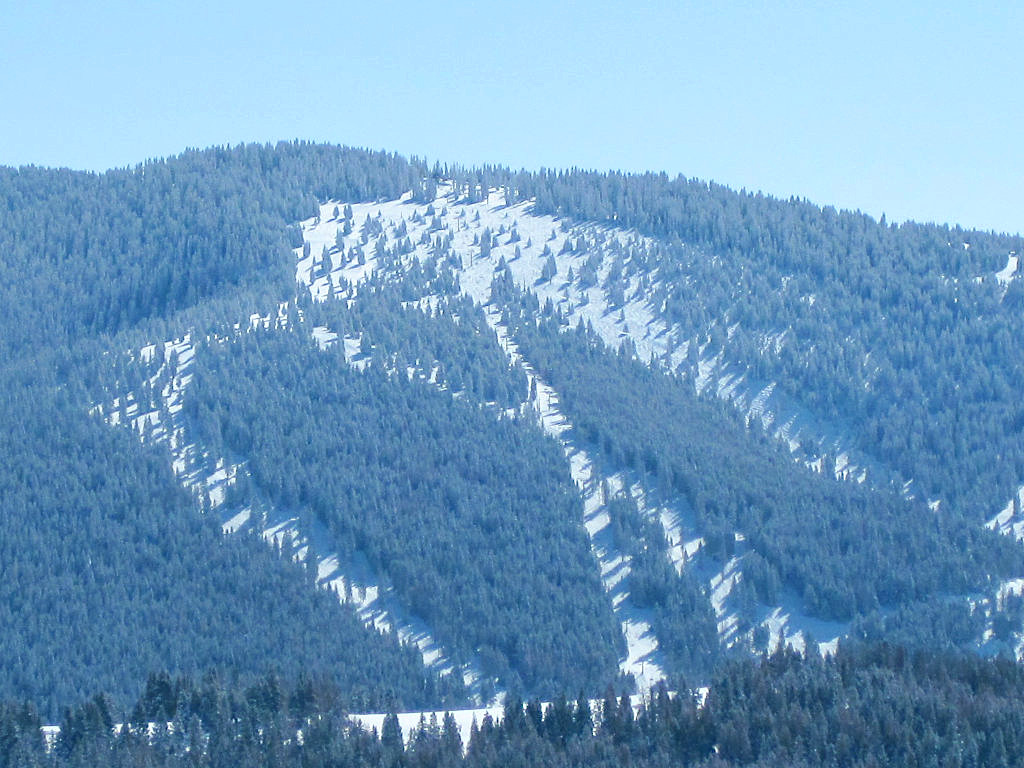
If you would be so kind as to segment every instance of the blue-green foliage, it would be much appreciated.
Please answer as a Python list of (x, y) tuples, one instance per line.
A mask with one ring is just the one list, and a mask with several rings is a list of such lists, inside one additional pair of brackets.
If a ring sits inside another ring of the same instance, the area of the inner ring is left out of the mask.
[(536, 301), (526, 297), (523, 303), (511, 305), (509, 317), (523, 353), (560, 394), (560, 402), (582, 440), (611, 468), (630, 468), (651, 478), (652, 484), (666, 492), (680, 494), (696, 514), (712, 556), (726, 558), (733, 554), (733, 531), (741, 532), (769, 566), (753, 586), (763, 599), (771, 599), (779, 581), (802, 594), (807, 611), (826, 618), (845, 619), (885, 606), (900, 605), (940, 594), (965, 592), (986, 586), (990, 574), (1009, 575), (1023, 570), (1019, 546), (941, 509), (933, 513), (922, 501), (907, 502), (893, 492), (832, 480), (798, 465), (782, 446), (768, 440), (757, 430), (747, 429), (739, 417), (720, 401), (696, 397), (689, 382), (647, 367), (626, 354), (611, 353), (585, 328), (562, 333), (556, 316), (535, 322)]
[(513, 765), (598, 768), (684, 766), (727, 768), (742, 766), (833, 766), (901, 768), (912, 765), (993, 768), (1018, 764), (1024, 732), (1020, 703), (1024, 690), (1022, 667), (1004, 659), (984, 660), (972, 655), (908, 650), (898, 646), (874, 645), (842, 649), (827, 661), (782, 650), (764, 661), (736, 660), (724, 666), (712, 682), (705, 707), (694, 696), (657, 689), (635, 709), (627, 696), (617, 700), (610, 690), (599, 703), (559, 696), (547, 706), (510, 697), (500, 718), (485, 715), (473, 728), (465, 746), (452, 715), (423, 720), (413, 732), (403, 732), (394, 713), (387, 715), (379, 734), (353, 728), (332, 692), (306, 678), (267, 677), (249, 685), (173, 678), (164, 673), (152, 674), (133, 711), (132, 723), (114, 736), (109, 703), (98, 695), (66, 712), (52, 750), (47, 752), (33, 708), (13, 703), (0, 704), (0, 766), (67, 768), (101, 765), (117, 768), (211, 768), (264, 765), (303, 768), (496, 768)]
[[(501, 180), (523, 196), (536, 196), (535, 211), (630, 226), (660, 239), (664, 247), (646, 267), (657, 270), (658, 284), (649, 301), (669, 322), (678, 323), (682, 337), (707, 341), (712, 328), (731, 327), (727, 342), (719, 332), (727, 358), (765, 381), (774, 380), (819, 417), (854, 436), (857, 446), (906, 478), (915, 480), (930, 498), (940, 498), (974, 520), (990, 516), (1024, 477), (1024, 401), (1015, 394), (1024, 371), (1022, 284), (1018, 278), (1005, 291), (994, 278), (1011, 253), (1024, 254), (1023, 238), (910, 222), (894, 227), (865, 215), (733, 191), (717, 185), (654, 174), (548, 173), (515, 175)], [(763, 335), (788, 332), (780, 352), (763, 343)]]
[(233, 344), (211, 344), (197, 355), (195, 378), (188, 392), (187, 409), (203, 441), (221, 436), (227, 451), (247, 459), (257, 489), (281, 509), (315, 515), (326, 524), (341, 552), (362, 551), (375, 569), (389, 577), (409, 608), (427, 620), (441, 641), (463, 660), (478, 652), (487, 670), (511, 686), (541, 692), (580, 687), (595, 690), (614, 677), (621, 637), (605, 597), (581, 522), (581, 503), (558, 447), (529, 422), (497, 418), (494, 412), (400, 372), (391, 374), (373, 365), (363, 374), (345, 364), (339, 346), (322, 353), (299, 334), (269, 332), (245, 335)]
[[(519, 368), (509, 363), (480, 309), (467, 298), (447, 295), (433, 311), (403, 306), (402, 289), (392, 285), (361, 287), (359, 298), (350, 309), (344, 301), (329, 301), (307, 307), (311, 325), (324, 325), (341, 336), (348, 334), (358, 335), (368, 352), (359, 354), (379, 366), (399, 370), (415, 369), (417, 374), (433, 379), (453, 392), (479, 403), (492, 403), (503, 409), (515, 407), (524, 402), (528, 393), (525, 376)], [(411, 295), (425, 295), (424, 289)]]
[[(629, 226), (660, 240), (624, 270), (647, 270), (651, 306), (682, 333), (779, 389), (854, 438), (857, 447), (943, 503), (937, 513), (895, 497), (815, 478), (715, 404), (694, 399), (689, 385), (597, 349), (592, 339), (520, 326), (520, 343), (558, 390), (582, 437), (609, 466), (627, 466), (691, 502), (713, 557), (729, 556), (735, 529), (747, 534), (746, 578), (760, 600), (773, 601), (782, 587), (799, 591), (810, 611), (826, 617), (868, 616), (857, 628), (868, 636), (933, 631), (956, 643), (976, 617), (957, 616), (958, 608), (922, 609), (921, 600), (983, 587), (986, 575), (1021, 575), (1019, 547), (975, 530), (1024, 477), (1024, 401), (1015, 394), (1024, 371), (1024, 282), (999, 287), (992, 278), (1021, 239), (926, 225), (887, 226), (863, 216), (656, 175), (524, 173), (452, 169), (461, 198), (476, 201), (493, 184), (536, 199), (535, 211)], [(432, 198), (427, 169), (392, 155), (297, 143), (197, 151), (102, 175), (36, 168), (0, 169), (0, 417), (1, 579), (0, 690), (34, 698), (46, 711), (102, 687), (122, 702), (140, 688), (142, 670), (164, 665), (175, 671), (227, 666), (245, 675), (274, 663), (286, 670), (320, 662), (353, 701), (421, 701), (443, 695), (410, 654), (364, 632), (301, 573), (246, 539), (226, 540), (197, 518), (157, 455), (84, 415), (90, 407), (140, 385), (140, 367), (123, 363), (123, 350), (193, 330), (200, 338), (293, 297), (295, 222), (316, 214), (318, 201), (393, 198), (412, 188), (422, 201)], [(438, 317), (422, 318), (396, 304), (421, 297), (425, 279), (443, 296), (456, 289), (444, 266), (423, 264), (424, 273), (366, 290), (381, 306), (309, 308), (311, 318), (365, 335), (377, 371), (363, 377), (331, 367), (365, 401), (357, 422), (335, 421), (329, 407), (294, 391), (272, 396), (306, 398), (293, 416), (257, 413), (246, 423), (218, 411), (212, 387), (196, 419), (215, 446), (245, 446), (246, 430), (260, 430), (260, 452), (291, 468), (293, 449), (321, 474), (288, 476), (264, 460), (264, 485), (278, 500), (311, 509), (349, 500), (345, 513), (324, 513), (340, 545), (364, 547), (461, 654), (476, 649), (513, 683), (587, 685), (612, 675), (618, 639), (580, 532), (568, 533), (579, 512), (556, 451), (479, 403), (516, 406), (525, 388), (520, 374), (503, 363), (476, 311), (453, 300)], [(637, 593), (667, 621), (675, 614), (706, 628), (706, 604), (679, 611), (696, 592), (670, 575), (652, 531), (639, 531)], [(477, 515), (473, 548), (428, 551), (414, 536), (395, 549), (396, 531), (444, 538), (399, 516), (398, 492), (425, 494), (435, 529), (452, 534), (453, 515)], [(336, 466), (302, 442), (310, 420), (331, 427), (339, 444), (358, 435), (375, 453), (347, 449), (371, 495), (324, 485)], [(329, 358), (304, 349), (292, 360), (289, 339), (254, 378), (318, 376)], [(460, 401), (379, 370), (431, 364)], [(522, 570), (522, 551), (543, 553), (523, 575), (538, 581), (505, 589), (507, 562)], [(455, 590), (447, 607), (445, 591), (471, 571), (485, 596)], [(552, 529), (535, 528), (530, 499), (542, 499)], [(514, 639), (504, 635), (508, 617), (534, 615)], [(1010, 647), (1014, 624), (1002, 614), (995, 632)], [(677, 637), (705, 635), (660, 627), (669, 654)], [(471, 442), (485, 440), (502, 462), (485, 460)], [(762, 342), (786, 330), (780, 350)], [(472, 447), (445, 443), (457, 433)]]
[(302, 243), (288, 225), (317, 213), (316, 201), (332, 194), (355, 200), (397, 196), (417, 184), (418, 175), (409, 163), (392, 155), (308, 144), (280, 144), (276, 146), (251, 145), (182, 154), (178, 157), (99, 175), (65, 170), (0, 168), (0, 306), (6, 308), (0, 320), (0, 350), (19, 350), (30, 344), (53, 343), (89, 334), (114, 332), (215, 299), (220, 300), (250, 292), (290, 299), (295, 281), (289, 250)]
[(274, 668), (292, 676), (304, 670), (331, 682), (352, 706), (423, 705), (447, 698), (455, 702), (460, 691), (442, 685), (424, 669), (417, 653), (366, 629), (333, 595), (315, 588), (312, 575), (277, 556), (262, 540), (245, 535), (223, 536), (214, 518), (203, 519), (172, 475), (163, 452), (142, 446), (134, 435), (89, 416), (48, 380), (43, 386), (6, 370), (0, 379), (5, 396), (0, 413), (0, 571), (0, 697), (32, 700), (51, 722), (60, 709), (100, 690), (108, 693), (119, 711), (137, 696), (149, 670), (158, 669), (194, 674), (216, 671), (246, 679)]
[(706, 592), (692, 574), (684, 570), (680, 574), (669, 560), (665, 538), (660, 522), (641, 516), (632, 497), (620, 495), (609, 500), (607, 506), (614, 540), (619, 551), (631, 558), (629, 581), (630, 599), (636, 606), (652, 610), (652, 625), (668, 664), (668, 673), (675, 679), (693, 682), (706, 679), (720, 658), (716, 619)]
[(124, 349), (219, 323), (243, 321), (253, 309), (293, 295), (295, 230), (288, 225), (315, 212), (315, 201), (330, 189), (355, 199), (395, 195), (417, 183), (411, 164), (391, 155), (300, 144), (199, 151), (101, 175), (38, 168), (0, 169), (0, 386), (0, 574), (0, 695), (30, 697), (52, 718), (58, 703), (69, 704), (89, 691), (106, 690), (119, 708), (137, 693), (148, 670), (160, 667), (181, 673), (220, 669), (243, 677), (272, 668), (323, 672), (354, 705), (421, 704), (460, 696), (425, 671), (416, 653), (365, 628), (331, 596), (316, 590), (304, 570), (282, 561), (260, 541), (222, 537), (213, 520), (204, 521), (171, 474), (164, 454), (86, 414), (93, 404), (106, 402), (141, 384), (141, 367), (124, 363)]

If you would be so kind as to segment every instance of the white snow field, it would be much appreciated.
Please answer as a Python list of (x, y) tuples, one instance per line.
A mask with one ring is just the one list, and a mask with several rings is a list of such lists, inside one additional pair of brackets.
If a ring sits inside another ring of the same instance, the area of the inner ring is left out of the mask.
[[(495, 723), (503, 718), (504, 710), (502, 706), (492, 706), (450, 711), (457, 725), (464, 749), (468, 746), (473, 726), (479, 726), (488, 715)], [(422, 727), (440, 726), (443, 722), (446, 711), (441, 710), (430, 712), (412, 712), (396, 713), (404, 740), (407, 744), (414, 739), (417, 730)], [(386, 717), (386, 713), (370, 713), (366, 714), (350, 714), (349, 719), (367, 731), (374, 731), (379, 735)]]
[(1004, 286), (1008, 284), (1018, 272), (1019, 264), (1019, 259), (1015, 252), (1011, 252), (1008, 256), (1006, 266), (995, 274), (997, 281)]

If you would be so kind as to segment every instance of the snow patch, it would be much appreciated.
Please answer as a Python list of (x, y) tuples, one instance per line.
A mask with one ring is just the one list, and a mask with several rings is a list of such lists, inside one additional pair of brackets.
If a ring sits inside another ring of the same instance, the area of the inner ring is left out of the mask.
[(1024, 485), (1020, 485), (1010, 501), (991, 519), (986, 523), (986, 527), (1002, 534), (1011, 536), (1017, 540), (1024, 540), (1024, 498)]
[(1019, 266), (1019, 258), (1015, 253), (1011, 253), (1007, 259), (1007, 263), (1003, 269), (995, 273), (996, 280), (1002, 285), (1007, 285), (1017, 273)]

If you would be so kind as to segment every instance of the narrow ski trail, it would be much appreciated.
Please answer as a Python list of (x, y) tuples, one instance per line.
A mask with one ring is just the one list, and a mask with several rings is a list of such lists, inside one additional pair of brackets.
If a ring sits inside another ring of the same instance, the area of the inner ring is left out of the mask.
[(497, 312), (490, 307), (486, 318), (497, 335), (500, 344), (512, 362), (519, 364), (536, 390), (535, 405), (541, 428), (559, 442), (568, 461), (572, 478), (580, 490), (584, 504), (583, 522), (591, 541), (591, 546), (600, 566), (602, 582), (610, 597), (615, 614), (620, 622), (627, 647), (627, 656), (620, 661), (620, 670), (635, 677), (639, 690), (646, 690), (666, 677), (664, 657), (651, 624), (651, 612), (634, 604), (629, 592), (630, 557), (619, 551), (614, 542), (607, 505), (602, 497), (602, 483), (615, 487), (617, 479), (605, 477), (598, 472), (591, 457), (570, 439), (571, 424), (559, 408), (557, 394), (537, 373), (530, 363), (523, 357)]

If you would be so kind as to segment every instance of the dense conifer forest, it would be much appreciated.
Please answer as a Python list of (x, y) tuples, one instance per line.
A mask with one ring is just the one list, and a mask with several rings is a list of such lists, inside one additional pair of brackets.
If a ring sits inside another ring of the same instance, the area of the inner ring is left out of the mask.
[(514, 689), (553, 693), (565, 686), (597, 691), (613, 677), (619, 641), (609, 607), (603, 601), (596, 568), (579, 525), (580, 502), (554, 447), (534, 427), (504, 419), (407, 375), (404, 368), (393, 375), (374, 366), (361, 374), (345, 364), (339, 345), (324, 353), (300, 334), (254, 334), (233, 345), (215, 345), (200, 355), (188, 405), (205, 441), (248, 459), (255, 487), (279, 508), (314, 514), (325, 523), (340, 551), (364, 551), (376, 569), (388, 575), (401, 595), (461, 657), (474, 650), (483, 657), (486, 670)]
[(0, 549), (3, 631), (0, 635), (0, 696), (29, 698), (50, 721), (59, 714), (58, 706), (102, 687), (116, 708), (126, 706), (139, 692), (148, 670), (159, 667), (191, 675), (214, 669), (242, 679), (274, 667), (289, 675), (304, 669), (329, 676), (359, 706), (421, 705), (462, 696), (427, 671), (417, 653), (364, 627), (332, 597), (311, 587), (311, 575), (277, 557), (263, 542), (247, 537), (224, 539), (215, 520), (202, 518), (193, 499), (181, 490), (161, 452), (89, 415), (93, 406), (140, 382), (137, 366), (121, 361), (125, 347), (196, 327), (221, 327), (249, 314), (252, 301), (273, 301), (293, 295), (289, 249), (295, 234), (288, 225), (305, 214), (328, 189), (346, 189), (356, 197), (396, 194), (413, 181), (409, 164), (392, 156), (296, 144), (199, 152), (104, 175), (30, 168), (0, 170), (0, 227), (2, 316), (0, 320), (0, 372), (4, 403), (0, 433)]
[[(1024, 471), (1020, 440), (1024, 411), (1012, 393), (1024, 370), (1021, 346), (1014, 343), (1024, 330), (1020, 307), (1024, 288), (1018, 279), (1005, 286), (994, 277), (1012, 255), (1024, 254), (1023, 238), (911, 222), (892, 226), (858, 213), (730, 190), (722, 186), (656, 174), (549, 173), (516, 175), (506, 182), (518, 195), (536, 199), (535, 210), (628, 226), (664, 239), (665, 247), (654, 265), (660, 279), (652, 298), (680, 328), (680, 337), (711, 341), (731, 361), (765, 379), (773, 379), (813, 411), (853, 433), (859, 445), (906, 478), (918, 481), (929, 498), (939, 498), (976, 520), (991, 512), (993, 495), (1007, 499)], [(764, 343), (764, 334), (786, 334), (780, 350)]]
[(736, 660), (719, 670), (701, 707), (696, 696), (656, 689), (635, 708), (627, 697), (618, 699), (610, 692), (599, 702), (561, 697), (544, 707), (537, 700), (508, 699), (498, 720), (486, 715), (473, 725), (466, 745), (451, 714), (423, 720), (414, 731), (404, 733), (393, 715), (386, 718), (379, 734), (369, 734), (351, 724), (335, 689), (314, 678), (269, 675), (246, 686), (230, 685), (216, 678), (191, 679), (153, 673), (123, 726), (103, 694), (63, 713), (60, 733), (48, 742), (40, 731), (41, 720), (31, 704), (0, 704), (0, 767), (124, 766), (302, 766), (306, 768), (361, 766), (654, 766), (893, 766), (1002, 766), (1018, 764), (1024, 745), (1024, 720), (1019, 705), (1024, 686), (1020, 665), (1004, 660), (983, 660), (969, 654), (910, 653), (900, 647), (877, 645), (850, 648), (825, 661), (783, 650), (762, 661)]
[(886, 606), (893, 607), (945, 594), (983, 589), (991, 572), (1007, 577), (1022, 570), (1018, 545), (942, 511), (930, 512), (922, 502), (908, 502), (896, 494), (828, 478), (797, 465), (781, 447), (751, 430), (720, 401), (697, 397), (688, 382), (653, 370), (625, 354), (613, 353), (584, 328), (562, 332), (556, 317), (534, 322), (534, 310), (521, 305), (511, 321), (522, 350), (561, 394), (561, 401), (584, 441), (612, 467), (625, 467), (650, 476), (653, 486), (681, 496), (695, 513), (711, 555), (728, 560), (735, 548), (733, 531), (744, 534), (763, 566), (747, 574), (761, 603), (776, 604), (781, 586), (795, 588), (812, 614), (843, 620)]
[[(0, 701), (0, 755), (3, 765), (978, 765), (1004, 765), (1024, 750), (1018, 714), (1021, 666), (961, 651), (1017, 653), (1024, 630), (1024, 602), (1009, 589), (1024, 573), (1021, 543), (983, 528), (1024, 482), (1024, 412), (1016, 388), (1024, 372), (1020, 237), (884, 220), (662, 176), (432, 167), (391, 154), (296, 142), (199, 150), (101, 174), (37, 168), (0, 169)], [(125, 395), (171, 423), (163, 393), (173, 368), (161, 344), (188, 336), (195, 352), (178, 419), (200, 451), (244, 467), (223, 509), (275, 510), (322, 527), (332, 552), (362, 555), (459, 664), (473, 660), (510, 698), (502, 723), (482, 722), (465, 755), (449, 724), (426, 725), (404, 752), (391, 722), (380, 740), (351, 730), (344, 712), (455, 707), (470, 695), (458, 675), (439, 675), (414, 647), (368, 626), (304, 564), (252, 534), (226, 534), (209, 498), (184, 490), (164, 443), (126, 418)], [(585, 699), (632, 685), (620, 672), (627, 642), (562, 444), (537, 425), (537, 382), (499, 346), (498, 323), (557, 399), (571, 438), (606, 476), (619, 475), (692, 518), (704, 570), (742, 556), (731, 604), (745, 631), (783, 601), (817, 619), (843, 623), (855, 645), (824, 661), (783, 651), (759, 662), (766, 638), (727, 649), (705, 571), (668, 558), (675, 542), (629, 492), (605, 496), (612, 543), (629, 567), (630, 598), (656, 635), (674, 696), (658, 692), (638, 714), (613, 699), (592, 709)], [(528, 249), (514, 222), (478, 233), (469, 253), (454, 252), (452, 229), (432, 206), (443, 184), (452, 206), (487, 201), (490, 189), (591, 233), (541, 254), (540, 285), (559, 283), (562, 260), (583, 253), (615, 226), (633, 237), (609, 266), (596, 255), (566, 281), (604, 292), (611, 315), (637, 300), (667, 329), (669, 355), (641, 361), (625, 330), (619, 349), (512, 280), (509, 264), (497, 260), (487, 311), (462, 292), (468, 268), (500, 246)], [(699, 380), (728, 376), (779, 390), (830, 436), (807, 437), (794, 453)], [(403, 197), (428, 209), (387, 232), (372, 209), (355, 221), (349, 208)], [(836, 458), (823, 447), (837, 435), (870, 462), (864, 483), (833, 479)], [(328, 200), (340, 235), (313, 255), (299, 222), (318, 222)], [(312, 256), (311, 276), (330, 288), (322, 303), (296, 282), (296, 260)], [(712, 685), (703, 709), (687, 696), (688, 683)], [(63, 735), (48, 748), (38, 726), (60, 720)], [(375, 261), (357, 286), (338, 275)], [(521, 709), (517, 700), (541, 696), (555, 704)], [(417, 242), (405, 231), (415, 223), (427, 229)]]
[(201, 518), (159, 452), (73, 408), (67, 397), (9, 372), (4, 376), (5, 406), (0, 412), (0, 447), (6, 471), (0, 483), (0, 555), (4, 576), (0, 584), (0, 696), (32, 699), (47, 718), (56, 717), (60, 703), (73, 701), (100, 686), (119, 708), (135, 697), (149, 670), (160, 667), (196, 674), (208, 669), (229, 670), (243, 680), (273, 667), (292, 675), (303, 669), (335, 675), (353, 701), (370, 707), (395, 702), (427, 704), (447, 695), (444, 687), (425, 670), (419, 657), (390, 638), (369, 633), (329, 595), (312, 588), (312, 575), (285, 561), (253, 536), (223, 537), (215, 520)]

